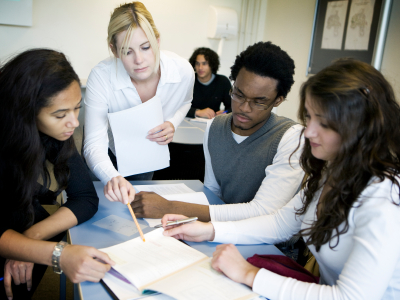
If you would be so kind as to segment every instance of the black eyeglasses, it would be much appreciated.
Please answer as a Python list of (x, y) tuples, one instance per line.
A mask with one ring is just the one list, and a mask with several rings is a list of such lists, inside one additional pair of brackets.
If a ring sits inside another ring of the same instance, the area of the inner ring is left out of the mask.
[(229, 94), (232, 100), (238, 103), (243, 104), (246, 102), (249, 102), (249, 106), (252, 108), (259, 110), (266, 110), (272, 106), (275, 102), (276, 98), (270, 103), (268, 104), (264, 101), (262, 100), (249, 98), (242, 95), (237, 94), (235, 86), (234, 86), (230, 89)]

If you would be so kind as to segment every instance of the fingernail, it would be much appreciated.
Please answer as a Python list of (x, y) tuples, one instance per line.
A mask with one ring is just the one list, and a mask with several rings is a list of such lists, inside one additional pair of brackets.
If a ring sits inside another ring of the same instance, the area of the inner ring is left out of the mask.
[(8, 297), (8, 300), (12, 300), (13, 298), (12, 297)]
[(28, 289), (29, 292), (31, 289), (31, 287), (26, 288)]

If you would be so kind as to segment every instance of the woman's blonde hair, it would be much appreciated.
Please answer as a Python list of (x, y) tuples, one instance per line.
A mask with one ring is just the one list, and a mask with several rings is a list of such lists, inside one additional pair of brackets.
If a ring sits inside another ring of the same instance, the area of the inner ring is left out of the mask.
[(119, 50), (119, 56), (126, 55), (128, 50), (132, 35), (133, 29), (141, 28), (146, 35), (155, 56), (155, 67), (154, 71), (155, 73), (159, 70), (160, 56), (160, 51), (157, 39), (159, 39), (160, 35), (155, 25), (152, 17), (150, 13), (146, 8), (142, 2), (134, 2), (123, 4), (114, 10), (111, 16), (108, 28), (108, 35), (107, 39), (108, 45), (112, 45), (117, 52), (116, 39), (116, 35), (121, 32), (127, 31), (126, 35)]

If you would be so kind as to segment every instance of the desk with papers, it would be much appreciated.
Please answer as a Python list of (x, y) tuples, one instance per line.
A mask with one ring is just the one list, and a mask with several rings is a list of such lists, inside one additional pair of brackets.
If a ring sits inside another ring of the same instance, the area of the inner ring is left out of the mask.
[[(111, 202), (104, 197), (103, 190), (103, 186), (101, 182), (94, 182), (96, 190), (100, 199), (98, 211), (92, 219), (69, 230), (70, 238), (72, 244), (77, 244), (91, 246), (99, 249), (109, 247), (132, 239), (140, 235), (137, 232), (133, 234), (128, 230), (135, 230), (124, 223), (129, 220), (132, 224), (132, 218), (126, 206), (121, 203)], [(113, 299), (103, 286), (99, 283), (84, 282), (74, 286), (74, 299), (94, 300), (95, 299)], [(198, 180), (181, 180), (179, 181), (142, 181), (132, 182), (133, 186), (142, 185), (173, 184), (183, 183), (189, 188), (195, 192), (203, 192), (206, 196), (210, 204), (222, 204), (223, 202), (214, 194), (209, 190)], [(282, 254), (274, 245), (239, 245), (238, 249), (245, 258), (258, 254)], [(218, 244), (208, 242), (196, 243), (188, 242), (188, 245), (210, 257)], [(143, 219), (138, 219), (140, 226), (145, 234), (155, 229), (148, 226), (147, 222)], [(117, 227), (110, 224), (116, 222), (104, 222), (108, 217), (116, 218), (119, 222)], [(99, 221), (104, 221), (102, 226), (98, 225)]]

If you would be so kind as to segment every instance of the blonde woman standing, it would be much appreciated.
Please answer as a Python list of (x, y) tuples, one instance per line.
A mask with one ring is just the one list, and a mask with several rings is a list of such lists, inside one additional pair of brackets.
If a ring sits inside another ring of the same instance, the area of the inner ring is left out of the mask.
[(144, 103), (157, 95), (161, 100), (163, 115), (165, 122), (150, 130), (147, 139), (161, 145), (165, 145), (171, 142), (176, 128), (186, 115), (191, 105), (194, 81), (194, 72), (188, 61), (171, 52), (159, 50), (160, 35), (149, 12), (141, 2), (132, 2), (121, 6), (115, 9), (111, 16), (108, 28), (108, 44), (115, 57), (106, 59), (93, 68), (88, 78), (86, 99), (84, 156), (90, 169), (105, 184), (104, 193), (108, 200), (129, 203), (134, 199), (135, 192), (128, 180), (152, 180), (153, 172), (124, 177), (117, 171), (114, 141), (112, 131), (108, 123), (107, 114), (122, 111)]

